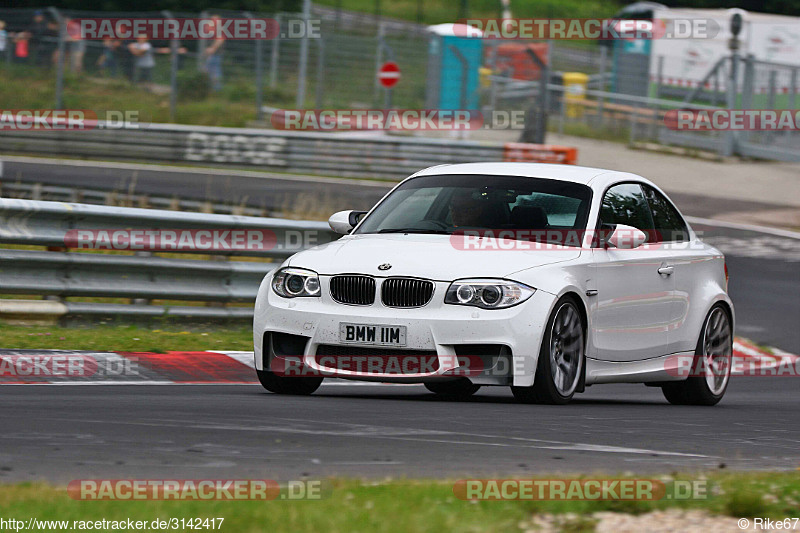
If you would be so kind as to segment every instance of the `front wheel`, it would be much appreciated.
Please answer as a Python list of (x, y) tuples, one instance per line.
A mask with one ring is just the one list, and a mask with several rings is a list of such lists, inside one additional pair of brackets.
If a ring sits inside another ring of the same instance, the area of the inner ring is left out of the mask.
[(309, 395), (316, 391), (322, 382), (323, 377), (282, 377), (277, 375), (273, 372), (264, 370), (256, 370), (259, 381), (264, 388), (269, 391), (277, 394), (292, 395)]
[(710, 309), (697, 344), (690, 377), (684, 381), (669, 383), (662, 386), (663, 395), (672, 405), (696, 405), (713, 406), (721, 400), (727, 388), (731, 371), (731, 361), (733, 350), (733, 335), (730, 316), (720, 303)]
[(567, 296), (558, 301), (552, 314), (548, 321), (539, 355), (534, 384), (530, 387), (512, 387), (512, 394), (519, 400), (527, 403), (566, 404), (572, 399), (580, 381), (584, 363), (585, 344), (584, 339), (585, 327), (582, 316), (574, 299)]

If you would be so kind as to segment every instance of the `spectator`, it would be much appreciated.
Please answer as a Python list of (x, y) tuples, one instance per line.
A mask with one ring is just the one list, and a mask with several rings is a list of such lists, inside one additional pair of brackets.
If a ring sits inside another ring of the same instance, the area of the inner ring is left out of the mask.
[(9, 42), (8, 35), (7, 31), (5, 30), (6, 24), (4, 21), (0, 20), (0, 56), (4, 56), (6, 51), (9, 46)]
[(129, 44), (128, 48), (134, 59), (134, 83), (142, 83), (148, 87), (152, 82), (152, 71), (155, 66), (154, 50), (146, 35), (142, 34), (138, 36), (136, 41)]
[[(155, 66), (155, 53), (168, 54), (171, 52), (170, 47), (154, 48), (148, 40), (146, 35), (142, 34), (138, 36), (136, 41), (129, 44), (128, 48), (134, 59), (134, 83), (142, 82), (148, 87), (152, 85), (152, 71)], [(177, 52), (182, 55), (187, 51), (185, 47), (180, 47)]]
[(67, 18), (66, 22), (67, 32), (67, 42), (69, 46), (69, 58), (72, 71), (76, 74), (82, 72), (84, 54), (86, 49), (86, 42), (81, 33), (79, 25), (76, 21)]
[(27, 32), (19, 32), (14, 35), (14, 51), (15, 61), (18, 63), (27, 63), (29, 58), (29, 44), (30, 34)]
[[(223, 47), (225, 42), (223, 37), (218, 33), (212, 44), (205, 48), (203, 53), (206, 57), (204, 70), (208, 75), (211, 81), (213, 91), (217, 92), (221, 90), (222, 76), (222, 57)], [(219, 28), (220, 18), (217, 14), (211, 17), (214, 21), (215, 28)]]
[(119, 61), (119, 52), (120, 54), (121, 40), (107, 38), (103, 40), (103, 50), (97, 61), (97, 66), (105, 73), (110, 73), (110, 75), (116, 77)]
[(57, 23), (47, 22), (43, 10), (35, 10), (33, 21), (28, 31), (28, 38), (30, 53), (33, 58), (34, 64), (39, 66), (48, 64), (48, 57), (51, 56), (53, 64), (57, 62), (57, 50), (53, 51), (52, 55), (48, 53), (53, 46), (51, 46), (58, 34), (58, 27)]

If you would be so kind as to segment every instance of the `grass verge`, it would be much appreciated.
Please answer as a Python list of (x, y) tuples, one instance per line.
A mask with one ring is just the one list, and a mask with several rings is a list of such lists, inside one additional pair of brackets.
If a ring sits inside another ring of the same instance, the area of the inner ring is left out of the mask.
[[(338, 479), (328, 480), (324, 498), (316, 501), (108, 501), (79, 501), (70, 499), (63, 487), (26, 483), (0, 486), (0, 517), (25, 520), (32, 516), (42, 520), (121, 520), (147, 520), (176, 518), (224, 518), (221, 530), (230, 532), (305, 531), (349, 532), (356, 531), (395, 531), (436, 532), (456, 530), (469, 532), (488, 531), (521, 531), (536, 513), (577, 513), (587, 517), (592, 512), (611, 511), (635, 514), (667, 508), (702, 509), (712, 514), (739, 517), (766, 517), (777, 519), (795, 515), (800, 497), (800, 476), (790, 473), (731, 473), (710, 475), (707, 480), (711, 488), (707, 499), (663, 500), (648, 502), (593, 501), (491, 501), (469, 502), (458, 499), (453, 493), (453, 481), (409, 480), (366, 482)], [(678, 477), (684, 480), (704, 478), (695, 474)], [(587, 521), (581, 529), (591, 531), (594, 527)]]
[(190, 328), (179, 328), (166, 322), (164, 327), (148, 328), (136, 325), (98, 324), (90, 327), (20, 326), (0, 323), (0, 341), (3, 349), (57, 349), (74, 350), (163, 352), (170, 351), (201, 351), (205, 350), (252, 351), (252, 328), (247, 324), (240, 326), (222, 326), (215, 324), (210, 324), (206, 327), (195, 325)]

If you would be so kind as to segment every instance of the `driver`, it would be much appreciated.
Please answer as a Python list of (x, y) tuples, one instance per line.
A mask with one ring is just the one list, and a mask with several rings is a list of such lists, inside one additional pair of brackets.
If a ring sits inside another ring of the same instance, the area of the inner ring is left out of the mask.
[(493, 214), (492, 205), (488, 198), (475, 195), (478, 191), (474, 189), (458, 188), (454, 193), (450, 201), (450, 213), (453, 226), (458, 227), (488, 227)]

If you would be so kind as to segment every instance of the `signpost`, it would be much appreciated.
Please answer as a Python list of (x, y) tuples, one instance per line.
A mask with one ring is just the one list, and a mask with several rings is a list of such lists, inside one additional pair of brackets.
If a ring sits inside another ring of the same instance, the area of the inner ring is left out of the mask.
[(398, 82), (400, 80), (401, 74), (399, 67), (394, 61), (388, 61), (383, 64), (379, 70), (377, 76), (380, 83), (385, 89), (385, 108), (389, 109), (391, 107), (392, 93), (392, 89)]

